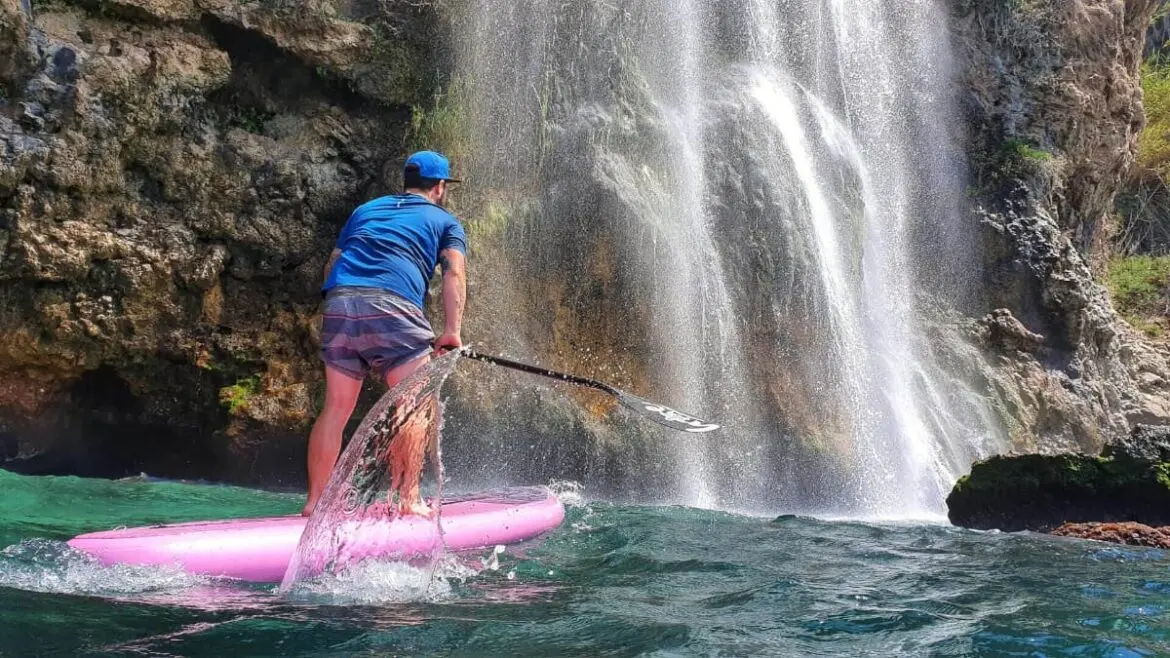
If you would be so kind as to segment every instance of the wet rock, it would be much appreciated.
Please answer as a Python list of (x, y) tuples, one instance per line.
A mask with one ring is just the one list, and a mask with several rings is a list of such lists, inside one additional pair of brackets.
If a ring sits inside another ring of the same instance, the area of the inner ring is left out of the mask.
[(1102, 456), (1139, 461), (1158, 462), (1170, 462), (1170, 426), (1164, 426), (1136, 425), (1130, 435), (1107, 444)]
[(78, 65), (79, 60), (77, 51), (70, 47), (66, 46), (58, 49), (52, 56), (51, 61), (52, 65), (51, 74), (54, 79), (65, 82), (72, 82), (76, 80), (79, 74)]
[(1052, 534), (1062, 536), (1103, 541), (1119, 544), (1170, 549), (1170, 526), (1156, 528), (1140, 523), (1067, 523), (1054, 530)]
[(31, 22), (31, 12), (24, 0), (0, 0), (0, 89), (15, 80), (22, 71), (29, 65), (30, 57), (27, 47)]
[(1106, 522), (1136, 522), (1156, 526), (1170, 525), (1170, 455), (1166, 441), (1170, 428), (1139, 426), (1128, 439), (1110, 443), (1101, 456), (1075, 454), (998, 456), (975, 464), (968, 475), (960, 479), (947, 498), (948, 516), (955, 525), (981, 529), (1050, 531), (1067, 523)]
[(36, 130), (43, 128), (45, 123), (44, 116), (45, 109), (39, 102), (21, 102), (18, 106), (18, 120), (22, 126), (27, 129)]
[[(380, 172), (397, 172), (406, 147), (410, 103), (434, 97), (428, 78), (412, 67), (429, 61), (427, 46), (400, 57), (436, 21), (430, 8), (392, 2), (369, 7), (358, 19), (337, 12), (331, 2), (270, 4), (217, 0), (114, 0), (97, 12), (89, 3), (45, 3), (32, 15), (20, 0), (0, 0), (0, 108), (0, 170), (0, 382), (0, 422), (0, 430), (13, 432), (43, 463), (76, 464), (96, 456), (76, 426), (58, 427), (58, 419), (82, 412), (92, 402), (76, 387), (100, 369), (119, 381), (135, 413), (86, 415), (87, 423), (98, 417), (114, 453), (117, 437), (136, 435), (136, 428), (166, 428), (221, 456), (201, 475), (213, 477), (255, 443), (234, 438), (242, 434), (288, 440), (300, 451), (321, 373), (312, 341), (322, 265), (340, 226), (355, 205), (399, 186)], [(245, 418), (233, 418), (219, 398), (219, 390), (254, 376), (261, 380)], [(370, 66), (395, 71), (381, 80), (379, 100), (363, 97), (344, 79)], [(401, 19), (409, 37), (378, 43), (382, 21)]]
[(1044, 337), (1027, 329), (1008, 309), (996, 309), (982, 320), (983, 341), (989, 346), (1002, 351), (1034, 352), (1044, 344)]
[(0, 431), (0, 462), (7, 461), (16, 458), (19, 453), (19, 443), (17, 437), (11, 433)]

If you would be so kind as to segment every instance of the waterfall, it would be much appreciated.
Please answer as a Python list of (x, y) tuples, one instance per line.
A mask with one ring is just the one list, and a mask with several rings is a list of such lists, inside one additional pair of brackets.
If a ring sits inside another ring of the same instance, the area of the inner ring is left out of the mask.
[[(496, 317), (477, 326), (532, 353), (609, 368), (673, 406), (718, 419), (728, 426), (718, 438), (645, 435), (670, 464), (653, 464), (662, 500), (696, 506), (898, 517), (940, 514), (946, 491), (972, 460), (1000, 449), (979, 395), (936, 364), (923, 325), (932, 302), (962, 298), (978, 277), (973, 238), (963, 211), (964, 164), (948, 132), (953, 116), (945, 8), (941, 0), (638, 0), (626, 2), (524, 0), (508, 3), (468, 0), (456, 22), (462, 32), (452, 93), (466, 117), (466, 165), (477, 206), (468, 208), (470, 235), (498, 272), (482, 288)], [(643, 451), (613, 446), (606, 476), (618, 486), (651, 470)], [(559, 313), (530, 314), (551, 300)]]

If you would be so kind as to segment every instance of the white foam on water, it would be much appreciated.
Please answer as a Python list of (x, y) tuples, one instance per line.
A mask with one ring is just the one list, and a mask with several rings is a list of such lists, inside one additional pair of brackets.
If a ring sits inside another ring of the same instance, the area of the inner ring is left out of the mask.
[(441, 602), (455, 597), (453, 584), (460, 584), (481, 572), (453, 556), (445, 555), (431, 565), (420, 567), (401, 562), (368, 560), (355, 564), (336, 573), (325, 574), (315, 578), (298, 581), (288, 593), (289, 598), (295, 601), (334, 605), (363, 605), (396, 603)]
[(499, 557), (507, 548), (503, 545), (497, 545), (488, 556), (480, 559), (481, 564), (485, 570), (498, 571), (500, 567), (499, 561)]
[(577, 508), (583, 510), (580, 519), (570, 524), (571, 528), (578, 532), (588, 532), (594, 529), (588, 522), (594, 515), (594, 511), (586, 497), (584, 485), (576, 481), (564, 480), (551, 480), (547, 486), (566, 508)]
[(179, 567), (147, 566), (121, 564), (104, 566), (94, 557), (72, 548), (63, 542), (44, 539), (29, 539), (0, 550), (0, 586), (43, 593), (108, 596), (120, 596), (186, 590), (207, 584), (209, 579), (188, 573)]
[(889, 525), (899, 527), (910, 527), (933, 526), (953, 527), (947, 516), (943, 514), (937, 514), (926, 511), (922, 511), (912, 514), (888, 514), (850, 515), (816, 514), (809, 516), (821, 521), (847, 523), (863, 523), (881, 525)]
[(575, 481), (565, 480), (551, 480), (548, 486), (551, 492), (559, 499), (561, 503), (567, 507), (585, 507), (587, 503), (585, 496), (585, 489), (583, 484)]

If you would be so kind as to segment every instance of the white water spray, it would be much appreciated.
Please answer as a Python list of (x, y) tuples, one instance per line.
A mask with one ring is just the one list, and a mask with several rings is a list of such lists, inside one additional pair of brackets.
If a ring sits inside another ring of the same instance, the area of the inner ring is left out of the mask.
[[(649, 306), (646, 348), (654, 354), (652, 379), (669, 382), (667, 403), (702, 414), (712, 408), (728, 428), (720, 438), (671, 438), (676, 474), (671, 499), (692, 505), (754, 509), (800, 508), (882, 517), (938, 514), (945, 491), (971, 460), (998, 448), (977, 397), (963, 391), (934, 363), (920, 324), (919, 296), (952, 294), (967, 282), (926, 280), (917, 237), (928, 224), (962, 248), (961, 164), (938, 126), (952, 120), (945, 13), (940, 0), (685, 0), (640, 0), (619, 5), (522, 0), (505, 12), (486, 0), (471, 1), (461, 71), (476, 101), (470, 128), (485, 153), (477, 165), (487, 186), (505, 187), (527, 177), (542, 199), (529, 231), (555, 243), (532, 242), (551, 253), (588, 244), (619, 244), (621, 292)], [(509, 256), (521, 262), (531, 256), (520, 248)], [(967, 247), (951, 260), (972, 259)], [(588, 282), (587, 271), (567, 273)], [(629, 463), (631, 474), (647, 466)]]

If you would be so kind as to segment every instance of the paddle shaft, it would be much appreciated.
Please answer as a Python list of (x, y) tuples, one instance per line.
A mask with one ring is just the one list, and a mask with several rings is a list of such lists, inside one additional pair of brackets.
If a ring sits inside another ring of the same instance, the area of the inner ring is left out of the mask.
[(584, 386), (602, 391), (615, 397), (620, 404), (648, 419), (676, 430), (692, 433), (708, 432), (719, 428), (720, 426), (677, 411), (663, 405), (639, 398), (602, 382), (556, 371), (546, 369), (498, 357), (477, 353), (465, 347), (462, 354), (469, 358), (520, 371)]
[(545, 369), (499, 357), (477, 353), (471, 350), (465, 350), (463, 356), (527, 373), (543, 376), (593, 388), (617, 396), (622, 395), (619, 390), (607, 384), (594, 380), (566, 373)]

